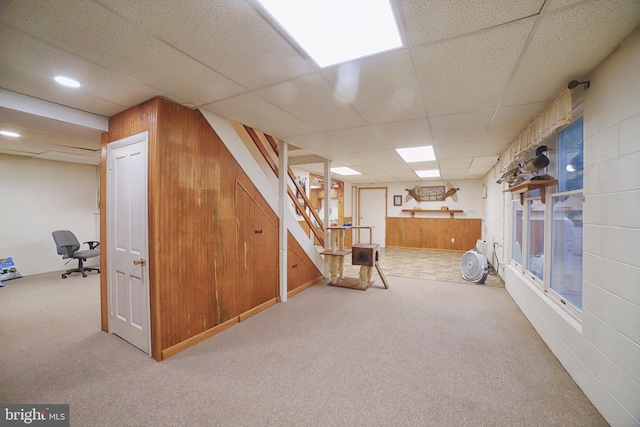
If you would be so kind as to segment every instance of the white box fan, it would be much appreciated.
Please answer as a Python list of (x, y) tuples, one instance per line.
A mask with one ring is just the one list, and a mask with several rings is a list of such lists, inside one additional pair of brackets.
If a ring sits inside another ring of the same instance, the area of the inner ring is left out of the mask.
[(461, 272), (464, 279), (477, 284), (484, 284), (485, 281), (488, 275), (488, 264), (485, 256), (476, 249), (468, 250), (462, 257), (461, 264)]

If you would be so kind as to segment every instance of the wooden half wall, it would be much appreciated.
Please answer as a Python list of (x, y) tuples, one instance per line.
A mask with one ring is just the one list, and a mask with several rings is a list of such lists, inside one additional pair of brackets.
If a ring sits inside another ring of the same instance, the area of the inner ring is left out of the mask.
[(386, 221), (386, 247), (399, 247), (422, 248), (465, 251), (476, 247), (477, 240), (481, 238), (481, 219), (422, 218), (388, 217)]
[[(146, 131), (149, 132), (148, 168), (149, 277), (152, 356), (157, 360), (162, 360), (206, 338), (277, 301), (278, 277), (278, 224), (277, 217), (201, 113), (162, 98), (157, 97), (110, 118), (109, 132), (102, 137), (101, 197), (101, 242), (106, 248), (107, 237), (106, 232), (107, 210), (104, 203), (106, 192), (106, 144)], [(108, 331), (107, 255), (106, 250), (101, 259), (102, 330)], [(268, 239), (269, 254), (254, 252), (255, 274), (242, 269), (248, 264), (238, 258), (247, 245), (261, 246)], [(249, 234), (239, 232), (251, 227)], [(247, 206), (251, 207), (251, 215), (247, 215)], [(247, 277), (256, 279), (247, 284)]]

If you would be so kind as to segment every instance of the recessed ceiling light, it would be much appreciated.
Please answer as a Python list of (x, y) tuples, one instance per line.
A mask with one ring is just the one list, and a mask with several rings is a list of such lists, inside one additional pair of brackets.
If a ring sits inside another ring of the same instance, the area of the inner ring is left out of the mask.
[(360, 175), (361, 173), (347, 167), (338, 167), (334, 168), (331, 168), (330, 171), (340, 175)]
[(403, 45), (393, 11), (389, 0), (342, 0), (338, 1), (316, 0), (295, 1), (287, 0), (256, 0), (266, 11), (321, 68), (401, 47)]
[(54, 79), (56, 82), (62, 85), (74, 88), (81, 87), (80, 83), (73, 79), (61, 76), (56, 76)]
[(15, 132), (7, 131), (3, 131), (5, 130), (1, 131), (0, 130), (0, 134), (5, 136), (12, 137), (20, 137), (21, 135)]
[(436, 160), (435, 154), (432, 146), (420, 146), (422, 147), (401, 148), (395, 149), (398, 153), (407, 163), (427, 161), (432, 161)]
[(425, 170), (415, 171), (418, 177), (422, 178), (439, 177), (440, 177), (440, 173), (438, 169), (434, 170)]

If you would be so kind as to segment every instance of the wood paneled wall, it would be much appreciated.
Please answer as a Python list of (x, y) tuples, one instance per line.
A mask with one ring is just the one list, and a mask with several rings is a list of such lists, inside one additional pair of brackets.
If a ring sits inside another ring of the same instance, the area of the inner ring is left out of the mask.
[[(250, 293), (260, 302), (268, 296), (276, 302), (278, 267), (277, 235), (278, 218), (200, 112), (158, 97), (110, 118), (110, 132), (103, 136), (101, 193), (106, 195), (106, 144), (145, 131), (149, 131), (148, 191), (149, 221), (149, 274), (152, 357), (161, 360), (195, 343), (225, 325), (238, 322), (239, 316), (256, 305), (244, 295)], [(276, 233), (268, 233), (269, 239), (275, 239), (274, 254), (258, 254), (255, 261), (262, 266), (256, 270), (256, 276), (263, 277), (265, 268), (275, 270), (275, 286), (271, 289), (242, 289), (243, 284), (239, 279), (238, 240), (237, 231), (240, 218), (236, 195), (239, 186), (255, 206), (255, 217), (271, 227)], [(108, 330), (107, 290), (107, 275), (101, 274), (102, 330)], [(101, 242), (106, 243), (106, 207), (101, 203)], [(107, 274), (106, 256), (101, 256), (101, 268)]]
[[(474, 248), (481, 237), (481, 219), (422, 218), (388, 217), (386, 221), (386, 246), (423, 248), (465, 251)], [(456, 242), (451, 242), (452, 237)]]
[(300, 245), (289, 231), (288, 233), (287, 280), (287, 286), (288, 294), (291, 295), (296, 293), (315, 283), (319, 280), (325, 279), (322, 274), (315, 265), (308, 257)]

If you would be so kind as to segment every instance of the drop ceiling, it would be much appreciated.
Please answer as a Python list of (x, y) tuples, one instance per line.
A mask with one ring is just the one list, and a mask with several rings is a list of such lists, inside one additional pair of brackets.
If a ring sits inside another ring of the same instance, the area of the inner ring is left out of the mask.
[[(259, 129), (292, 144), (290, 162), (301, 168), (322, 173), (321, 157), (363, 173), (347, 179), (354, 183), (369, 184), (418, 180), (413, 170), (437, 167), (443, 179), (479, 179), (496, 163), (498, 157), (550, 99), (573, 79), (582, 80), (640, 25), (640, 2), (636, 0), (480, 0), (470, 1), (432, 0), (428, 1), (394, 0), (406, 47), (321, 70), (265, 16), (252, 0), (65, 0), (0, 0), (0, 127), (17, 129), (25, 136), (16, 141), (0, 135), (0, 153), (93, 164), (98, 164), (102, 126), (94, 118), (106, 118), (156, 96), (164, 96), (188, 107), (204, 109)], [(407, 164), (397, 154), (394, 148), (433, 145), (437, 161)], [(63, 88), (53, 83), (53, 76), (63, 74), (82, 82), (80, 89)], [(65, 109), (81, 119), (73, 120), (41, 113), (52, 106)], [(24, 108), (24, 102), (6, 102), (21, 98), (33, 103), (44, 102), (44, 108)]]

